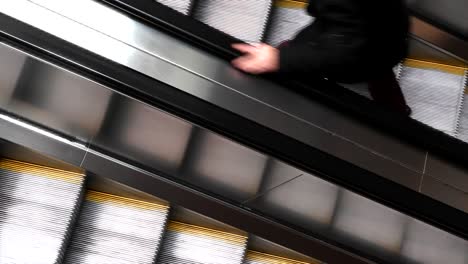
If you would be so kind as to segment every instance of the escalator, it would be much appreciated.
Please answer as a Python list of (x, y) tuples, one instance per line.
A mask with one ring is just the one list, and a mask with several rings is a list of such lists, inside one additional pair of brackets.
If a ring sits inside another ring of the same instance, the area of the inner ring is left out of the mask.
[[(227, 44), (235, 39), (158, 4), (138, 6), (138, 1), (104, 1), (112, 6), (93, 1), (55, 1), (36, 0), (0, 3), (2, 40), (0, 55), (6, 63), (2, 63), (0, 96), (2, 138), (85, 170), (92, 175), (105, 175), (112, 180), (207, 216), (327, 263), (465, 263), (467, 233), (465, 208), (450, 194), (465, 189), (463, 178), (442, 178), (440, 154), (453, 145), (460, 146), (446, 156), (458, 154), (465, 148), (461, 141), (463, 132), (463, 98), (466, 69), (458, 58), (448, 56), (455, 66), (446, 66), (409, 59), (396, 70), (415, 111), (414, 118), (437, 129), (395, 115), (377, 107), (365, 98), (324, 81), (310, 97), (305, 97), (268, 80), (246, 76), (234, 70), (223, 59), (236, 55), (212, 39)], [(108, 261), (110, 256), (99, 254), (107, 249), (124, 254), (119, 260), (160, 257), (159, 261), (174, 262), (174, 255), (182, 254), (181, 263), (207, 263), (192, 251), (212, 254), (208, 246), (185, 252), (191, 246), (178, 244), (180, 229), (185, 235), (205, 233), (206, 229), (176, 222), (167, 224), (168, 232), (160, 232), (162, 237), (131, 236), (112, 233), (99, 219), (114, 217), (113, 205), (162, 209), (165, 205), (148, 205), (94, 187), (95, 192), (85, 194), (72, 234), (63, 257), (67, 263), (96, 263)], [(273, 9), (272, 3), (247, 2), (257, 6), (249, 12), (229, 12), (251, 26), (259, 25), (238, 38), (248, 42), (280, 40), (267, 33), (278, 20), (258, 19), (258, 15), (299, 12), (295, 5), (287, 10)], [(227, 11), (222, 1), (184, 4), (180, 2), (176, 9), (229, 33), (230, 22), (220, 21), (217, 12)], [(367, 124), (374, 114), (395, 121), (380, 126)], [(122, 225), (136, 226), (139, 215), (122, 214)], [(265, 256), (252, 252), (249, 263), (264, 263)], [(192, 26), (186, 36), (175, 28), (179, 22)], [(218, 242), (219, 250), (212, 257), (223, 263), (230, 263), (216, 254), (225, 250)], [(60, 238), (54, 247), (64, 251), (64, 239)], [(444, 193), (430, 191), (437, 185), (446, 187)], [(226, 240), (244, 243), (241, 237), (233, 235)], [(201, 7), (215, 5), (214, 15)], [(407, 127), (408, 130), (391, 135), (398, 127)], [(434, 138), (451, 143), (440, 147)], [(440, 79), (443, 85), (436, 85), (436, 93), (430, 86)], [(209, 231), (207, 237), (218, 237), (218, 231)], [(104, 243), (89, 243), (105, 236)], [(363, 108), (370, 115), (358, 117)], [(242, 257), (233, 257), (235, 263), (242, 263)], [(286, 27), (301, 28), (303, 22)], [(357, 110), (357, 115), (347, 114), (347, 110)], [(121, 248), (124, 241), (133, 248)], [(431, 77), (422, 83), (419, 76)], [(451, 166), (463, 174), (463, 168)], [(347, 107), (343, 102), (355, 102)], [(86, 251), (88, 258), (79, 254)], [(284, 34), (292, 34), (288, 28)]]
[(249, 250), (247, 246), (247, 234), (237, 232), (233, 233), (175, 221), (170, 216), (170, 207), (166, 202), (131, 198), (89, 190), (85, 180), (85, 174), (7, 159), (1, 159), (0, 164), (0, 177), (2, 201), (1, 206), (2, 217), (0, 221), (1, 232), (0, 249), (0, 263), (165, 263), (283, 263), (287, 264), (312, 263), (320, 263), (313, 260), (303, 262)]

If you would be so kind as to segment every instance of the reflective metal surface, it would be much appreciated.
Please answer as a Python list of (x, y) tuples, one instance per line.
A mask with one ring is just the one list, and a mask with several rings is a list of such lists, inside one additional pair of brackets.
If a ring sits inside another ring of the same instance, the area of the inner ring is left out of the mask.
[(465, 41), (468, 37), (468, 19), (466, 16), (466, 11), (468, 11), (465, 0), (452, 0), (443, 2), (427, 0), (407, 0), (408, 5), (412, 10), (423, 17), (430, 20), (438, 25), (451, 30), (465, 37)]
[(468, 45), (467, 41), (456, 37), (439, 29), (432, 25), (417, 18), (413, 17), (411, 19), (411, 33), (415, 36), (442, 49), (466, 62), (468, 61)]
[(196, 138), (191, 139), (195, 142), (192, 146), (192, 150), (185, 166), (185, 170), (181, 176), (185, 180), (203, 186), (208, 186), (218, 194), (227, 196), (237, 201), (244, 201), (257, 194), (264, 172), (267, 160), (267, 156), (242, 146), (212, 133), (203, 132), (198, 132)]
[(15, 52), (13, 48), (0, 45), (0, 57), (9, 63), (1, 65), (0, 78), (2, 85), (0, 92), (0, 106), (8, 111), (46, 126), (52, 127), (60, 133), (71, 134), (79, 140), (86, 142), (90, 140), (100, 128), (111, 94), (107, 89), (103, 89), (100, 85), (54, 66), (18, 51)]
[[(342, 125), (349, 117), (269, 82), (242, 74), (233, 69), (229, 64), (136, 21), (116, 11), (90, 0), (67, 2), (55, 0), (33, 0), (37, 3), (57, 12), (52, 12), (30, 2), (21, 0), (1, 3), (0, 7), (3, 12), (109, 59), (127, 66), (170, 85), (176, 88), (280, 132), (334, 155), (342, 153), (341, 148), (345, 145), (365, 155), (356, 165), (365, 167), (376, 159), (392, 167), (409, 167), (418, 172), (423, 170), (425, 153), (401, 142), (397, 139), (371, 129), (362, 123), (356, 126), (356, 133), (348, 133), (348, 126)], [(379, 138), (379, 145), (368, 139)], [(330, 121), (337, 126), (330, 127)], [(102, 22), (102, 17), (106, 17), (106, 22)], [(380, 154), (375, 156), (370, 152)], [(121, 25), (116, 29), (115, 24)]]
[(379, 204), (347, 191), (328, 184), (309, 174), (302, 176), (274, 189), (266, 194), (248, 203), (252, 207), (266, 213), (273, 214), (278, 218), (312, 230), (324, 236), (329, 236), (337, 238), (343, 243), (362, 249), (371, 248), (380, 254), (388, 261), (392, 263), (442, 263), (449, 258), (451, 263), (464, 263), (468, 258), (468, 242), (456, 237), (444, 235), (428, 225), (410, 218), (396, 211), (387, 208)]
[[(2, 44), (0, 48), (9, 62), (0, 64), (2, 74), (0, 90), (2, 101), (1, 108), (31, 121), (36, 121), (51, 130), (84, 142), (85, 145), (45, 133), (41, 134), (47, 139), (53, 139), (62, 145), (83, 151), (74, 162), (94, 172), (108, 173), (111, 178), (148, 192), (161, 192), (162, 199), (170, 196), (180, 203), (190, 203), (185, 196), (172, 197), (179, 193), (167, 187), (169, 180), (162, 177), (151, 176), (159, 183), (146, 184), (142, 179), (143, 172), (135, 164), (151, 171), (163, 172), (171, 181), (189, 183), (199, 189), (237, 203), (245, 202), (243, 206), (251, 207), (268, 215), (310, 230), (332, 240), (342, 239), (349, 245), (376, 257), (389, 256), (403, 264), (408, 258), (417, 261), (428, 258), (418, 247), (424, 248), (424, 239), (418, 240), (431, 229), (418, 221), (413, 228), (409, 217), (345, 190), (246, 147), (124, 95)], [(12, 2), (0, 2), (0, 8), (53, 33), (111, 59), (147, 74), (201, 98), (323, 150), (388, 176), (405, 184), (408, 179), (401, 175), (414, 175), (408, 185), (416, 190), (425, 164), (426, 153), (403, 144), (394, 144), (397, 140), (358, 124), (354, 131), (366, 131), (375, 138), (371, 141), (365, 141), (356, 133), (351, 140), (334, 131), (342, 130), (337, 120), (346, 120), (346, 117), (272, 84), (239, 74), (224, 63), (179, 42), (166, 42), (171, 48), (169, 54), (184, 62), (182, 55), (193, 54), (201, 59), (189, 61), (186, 56), (185, 63), (208, 63), (206, 67), (198, 67), (212, 76), (231, 76), (226, 81), (236, 85), (236, 89), (197, 73), (164, 57), (168, 55), (161, 51), (159, 55), (152, 56), (140, 46), (136, 48), (28, 2), (19, 0)], [(12, 130), (2, 133), (2, 138), (27, 145), (59, 157), (61, 152), (42, 146), (40, 142), (26, 142), (27, 136), (15, 137)], [(440, 256), (450, 253), (456, 255), (454, 263), (464, 256), (458, 249), (466, 248), (464, 242), (454, 236), (444, 232), (444, 236), (457, 250), (448, 251), (442, 247), (439, 251)], [(31, 133), (41, 132), (5, 115), (2, 120), (6, 123), (15, 124)], [(165, 36), (152, 30), (151, 37), (158, 35), (163, 43)], [(70, 95), (61, 93), (61, 86), (66, 86)], [(38, 109), (45, 112), (45, 117), (37, 115)], [(409, 243), (403, 234), (411, 234)], [(34, 111), (22, 104), (35, 106)], [(210, 212), (211, 208), (204, 208), (199, 211)], [(26, 71), (26, 64), (35, 66)], [(102, 153), (113, 153), (112, 158)], [(121, 18), (129, 19), (111, 10)], [(123, 35), (131, 35), (132, 30)], [(407, 157), (400, 154), (406, 151)]]

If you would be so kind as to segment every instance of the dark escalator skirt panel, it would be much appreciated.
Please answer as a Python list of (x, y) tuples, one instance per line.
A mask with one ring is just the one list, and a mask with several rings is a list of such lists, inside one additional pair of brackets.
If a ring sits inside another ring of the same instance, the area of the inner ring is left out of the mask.
[(264, 33), (269, 17), (272, 1), (270, 0), (257, 0), (253, 1), (249, 0), (199, 0), (195, 8), (194, 15), (195, 18), (217, 29), (244, 41), (247, 42), (258, 42), (262, 41)]

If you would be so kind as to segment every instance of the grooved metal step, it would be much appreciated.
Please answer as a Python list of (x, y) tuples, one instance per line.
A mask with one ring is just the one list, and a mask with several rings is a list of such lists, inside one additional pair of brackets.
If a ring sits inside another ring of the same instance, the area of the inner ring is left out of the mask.
[(307, 4), (306, 3), (287, 0), (282, 0), (278, 1), (275, 1), (274, 8), (271, 19), (272, 19), (271, 24), (266, 36), (266, 43), (267, 43), (273, 46), (277, 46), (285, 41), (290, 40), (303, 28), (312, 23), (314, 19), (310, 16), (308, 14), (305, 9)]
[(463, 83), (464, 91), (464, 96), (463, 100), (461, 104), (462, 104), (460, 111), (459, 116), (457, 131), (457, 137), (461, 140), (467, 142), (468, 142), (468, 103), (465, 98), (467, 96), (468, 90), (468, 69), (465, 70), (465, 71)]
[(244, 41), (249, 42), (258, 42), (262, 40), (267, 22), (269, 17), (272, 1), (270, 0), (257, 0), (253, 1), (249, 0), (199, 0), (194, 12), (194, 17), (199, 20), (217, 29)]
[(6, 159), (0, 159), (0, 263), (10, 263), (21, 264), (25, 263), (51, 264), (60, 262), (67, 242), (70, 228), (78, 211), (83, 189), (85, 176), (82, 174), (64, 171)]
[(195, 226), (176, 222), (170, 222), (167, 229), (164, 239), (160, 255), (157, 262), (161, 264), (171, 264), (175, 263), (186, 264), (202, 263), (217, 264), (238, 264), (242, 263), (247, 244), (247, 237)]
[(75, 228), (73, 232), (71, 243), (66, 255), (65, 263), (113, 264), (114, 263), (126, 264), (137, 263), (153, 263), (156, 257), (158, 248), (164, 231), (168, 215), (168, 206), (157, 204), (144, 202), (97, 192), (91, 191), (88, 192)]
[(175, 10), (187, 15), (189, 14), (192, 3), (195, 0), (155, 0), (156, 2), (160, 2), (160, 3), (172, 8)]
[(418, 61), (412, 60), (406, 60), (403, 65), (400, 75), (399, 81), (409, 105), (413, 109), (412, 118), (420, 121), (434, 128), (453, 136), (456, 134), (460, 113), (464, 96), (464, 69), (453, 67)]

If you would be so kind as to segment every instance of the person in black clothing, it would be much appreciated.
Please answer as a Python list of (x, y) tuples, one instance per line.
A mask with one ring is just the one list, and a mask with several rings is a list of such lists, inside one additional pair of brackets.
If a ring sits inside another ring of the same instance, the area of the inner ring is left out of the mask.
[(309, 78), (320, 77), (342, 83), (351, 83), (367, 82), (371, 95), (376, 102), (387, 107), (406, 114), (411, 114), (392, 70), (406, 55), (409, 20), (404, 0), (311, 0), (307, 9), (308, 13), (316, 19), (313, 23), (299, 32), (295, 38), (287, 43), (277, 48), (264, 44), (253, 46), (246, 44), (236, 44), (232, 47), (245, 54), (232, 61), (234, 67), (251, 74), (276, 73), (307, 82)]

